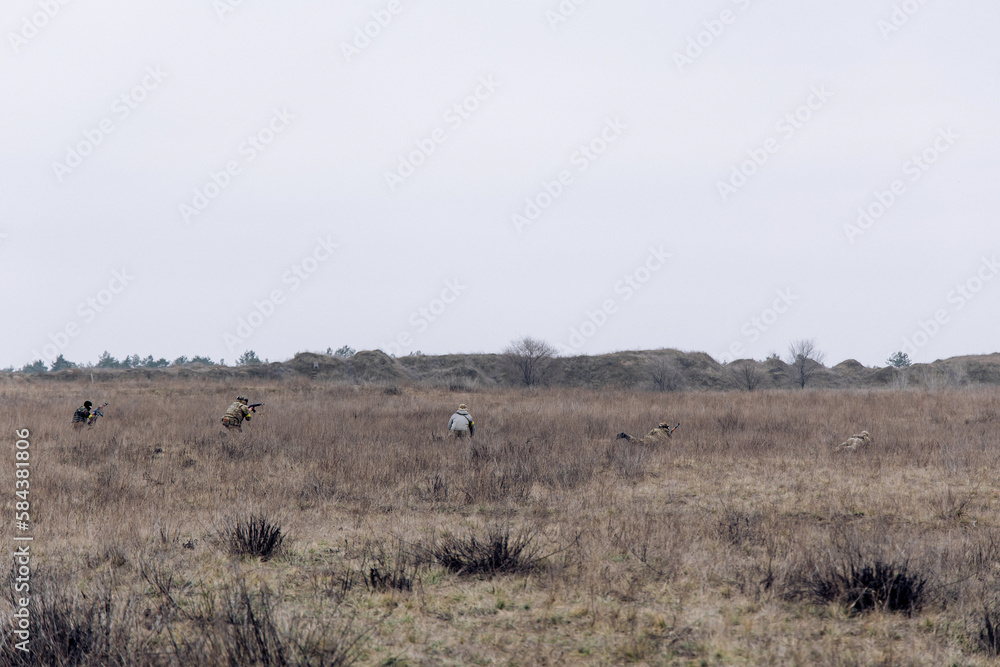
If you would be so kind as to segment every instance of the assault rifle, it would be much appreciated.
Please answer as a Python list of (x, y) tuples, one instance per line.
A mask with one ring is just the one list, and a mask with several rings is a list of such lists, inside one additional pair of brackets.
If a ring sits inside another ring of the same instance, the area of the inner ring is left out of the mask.
[(257, 407), (260, 407), (266, 405), (263, 403), (254, 403), (256, 404), (251, 404), (247, 406), (248, 408), (252, 410)]
[(104, 417), (102, 410), (104, 407), (108, 406), (109, 402), (105, 402), (100, 406), (92, 410), (92, 411), (87, 421), (88, 426), (93, 425), (96, 421), (98, 417)]

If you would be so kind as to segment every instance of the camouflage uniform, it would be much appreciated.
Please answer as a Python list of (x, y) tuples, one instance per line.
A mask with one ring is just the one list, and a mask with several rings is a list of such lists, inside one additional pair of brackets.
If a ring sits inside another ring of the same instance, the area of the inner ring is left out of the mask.
[(86, 424), (90, 425), (91, 409), (92, 403), (88, 400), (84, 405), (77, 408), (73, 416), (72, 423), (75, 428), (79, 428)]
[(635, 438), (625, 433), (621, 433), (616, 437), (620, 439), (625, 439), (631, 442), (637, 442), (645, 444), (658, 444), (666, 441), (672, 437), (672, 433), (677, 427), (671, 427), (665, 422), (661, 422), (657, 427), (653, 429), (643, 438)]
[(248, 400), (243, 397), (238, 397), (236, 401), (230, 405), (222, 419), (222, 423), (227, 429), (241, 431), (242, 422), (245, 418), (249, 422), (252, 410), (247, 406)]
[(651, 431), (641, 440), (645, 443), (650, 444), (656, 444), (664, 442), (672, 437), (672, 428), (666, 423), (662, 423)]

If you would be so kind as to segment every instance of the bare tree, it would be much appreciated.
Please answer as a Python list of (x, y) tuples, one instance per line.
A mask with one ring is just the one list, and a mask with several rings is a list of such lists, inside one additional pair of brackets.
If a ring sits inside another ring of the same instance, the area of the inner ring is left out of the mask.
[(658, 356), (646, 363), (646, 368), (649, 373), (654, 385), (658, 391), (676, 391), (682, 388), (684, 383), (684, 376), (673, 361), (663, 356)]
[(747, 360), (744, 360), (730, 365), (729, 368), (734, 383), (738, 388), (753, 391), (758, 387), (763, 379), (763, 375), (755, 362)]
[(543, 341), (526, 336), (513, 342), (504, 349), (501, 355), (505, 368), (518, 378), (519, 383), (529, 387), (543, 383), (548, 377), (556, 351), (554, 347)]
[(816, 348), (814, 339), (803, 339), (792, 342), (789, 346), (789, 353), (788, 362), (793, 369), (795, 381), (803, 389), (811, 377), (821, 366), (826, 355)]

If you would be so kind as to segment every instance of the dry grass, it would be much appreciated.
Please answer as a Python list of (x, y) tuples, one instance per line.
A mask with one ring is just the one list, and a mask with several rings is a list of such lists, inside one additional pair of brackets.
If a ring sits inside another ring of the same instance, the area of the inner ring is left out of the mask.
[[(357, 664), (976, 665), (999, 664), (1000, 572), (999, 392), (994, 389), (860, 392), (646, 393), (560, 389), (457, 391), (316, 384), (301, 380), (248, 387), (179, 379), (171, 382), (0, 384), (1, 424), (12, 446), (14, 428), (31, 429), (36, 658), (31, 664)], [(267, 537), (283, 536), (281, 550), (268, 559), (226, 548), (219, 537), (236, 517), (267, 517)], [(519, 548), (531, 567), (450, 569), (439, 555), (471, 549), (473, 543), (508, 556)], [(240, 434), (223, 434), (218, 420), (237, 392), (268, 405)], [(683, 423), (670, 442), (652, 450), (614, 439), (620, 431), (643, 433), (662, 420)], [(447, 439), (446, 420), (459, 402), (467, 402), (478, 423), (474, 441)], [(97, 427), (74, 432), (68, 422), (83, 398), (110, 403)], [(865, 452), (834, 452), (835, 445), (860, 430), (870, 430), (875, 444)], [(4, 517), (13, 517), (13, 486), (1, 494)], [(17, 664), (8, 645), (0, 650), (0, 664)], [(11, 480), (13, 449), (9, 446), (2, 479)], [(0, 539), (12, 546), (10, 521), (4, 521)]]

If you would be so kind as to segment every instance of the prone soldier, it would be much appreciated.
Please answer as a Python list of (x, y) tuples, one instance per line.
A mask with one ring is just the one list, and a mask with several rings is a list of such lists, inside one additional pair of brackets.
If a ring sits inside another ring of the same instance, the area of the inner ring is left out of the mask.
[(619, 433), (617, 439), (625, 439), (631, 442), (637, 442), (645, 444), (658, 444), (664, 442), (672, 437), (672, 433), (680, 426), (680, 422), (672, 428), (667, 422), (661, 422), (658, 426), (653, 429), (645, 436), (641, 438), (636, 438), (625, 433)]

